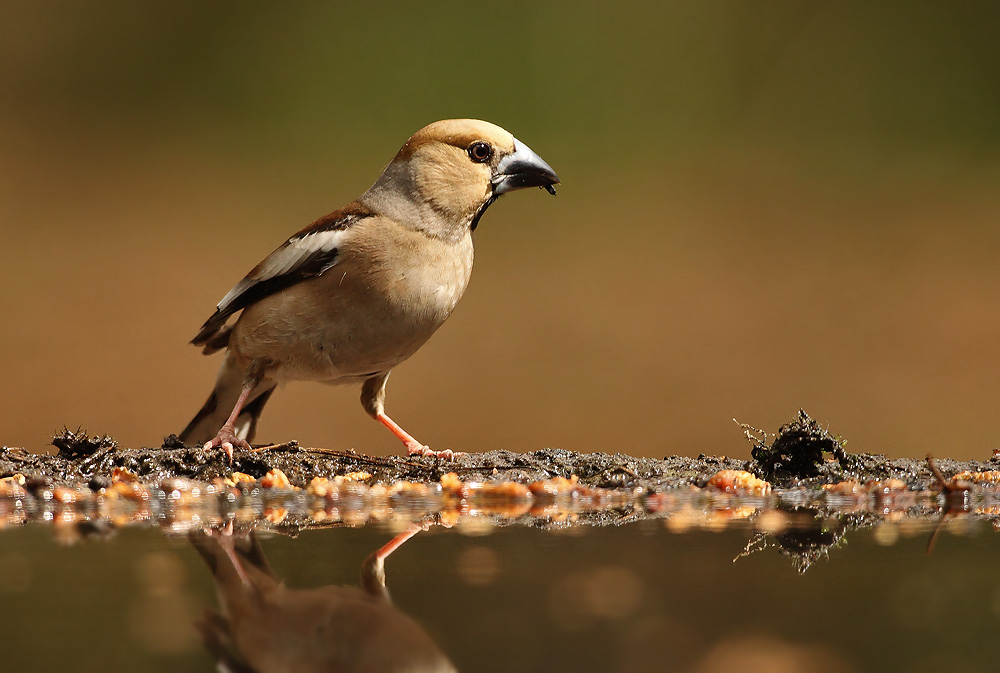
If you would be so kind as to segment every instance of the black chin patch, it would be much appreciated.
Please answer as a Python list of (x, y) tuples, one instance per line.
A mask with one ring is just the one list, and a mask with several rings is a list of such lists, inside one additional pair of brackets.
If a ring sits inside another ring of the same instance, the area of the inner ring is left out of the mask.
[(473, 218), (471, 224), (471, 230), (475, 231), (481, 218), (491, 204), (492, 205), (498, 197), (497, 195), (491, 195), (486, 202), (482, 205)]

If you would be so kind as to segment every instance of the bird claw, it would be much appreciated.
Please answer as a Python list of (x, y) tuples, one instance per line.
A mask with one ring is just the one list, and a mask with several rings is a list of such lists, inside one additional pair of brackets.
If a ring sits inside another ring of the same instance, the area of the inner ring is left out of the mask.
[(224, 426), (215, 438), (204, 444), (203, 449), (207, 451), (216, 448), (221, 448), (227, 456), (230, 465), (233, 461), (234, 450), (238, 448), (242, 450), (246, 450), (251, 448), (249, 443), (242, 439), (236, 436), (233, 429)]
[(407, 450), (408, 456), (414, 456), (431, 457), (448, 460), (452, 460), (465, 454), (461, 452), (456, 452), (449, 449), (438, 451), (432, 450), (427, 446), (414, 443), (413, 445), (407, 445)]
[(230, 538), (235, 537), (233, 519), (227, 519), (225, 523), (220, 527), (216, 527), (206, 526), (201, 529), (203, 534), (210, 537), (223, 538)]

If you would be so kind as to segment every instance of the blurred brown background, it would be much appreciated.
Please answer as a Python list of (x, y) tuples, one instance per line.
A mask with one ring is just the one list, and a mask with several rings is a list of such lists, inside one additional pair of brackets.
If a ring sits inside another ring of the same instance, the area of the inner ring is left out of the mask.
[[(186, 344), (223, 294), (262, 257), (303, 225), (361, 194), (411, 132), (440, 117), (480, 117), (503, 125), (549, 161), (565, 181), (557, 199), (534, 191), (509, 196), (492, 208), (478, 231), (476, 271), (467, 297), (442, 331), (392, 376), (387, 409), (404, 427), (435, 448), (530, 450), (547, 446), (643, 454), (749, 453), (731, 417), (773, 431), (801, 406), (849, 440), (848, 450), (986, 458), (1000, 442), (995, 412), (1000, 380), (1000, 269), (1000, 123), (1000, 5), (989, 2), (689, 2), (326, 3), (62, 2), (4, 3), (0, 8), (0, 354), (0, 443), (44, 451), (50, 433), (65, 425), (114, 435), (126, 444), (154, 444), (183, 426), (207, 396), (219, 362)], [(293, 383), (269, 404), (259, 438), (378, 453), (399, 452), (397, 441), (361, 411), (357, 389)]]

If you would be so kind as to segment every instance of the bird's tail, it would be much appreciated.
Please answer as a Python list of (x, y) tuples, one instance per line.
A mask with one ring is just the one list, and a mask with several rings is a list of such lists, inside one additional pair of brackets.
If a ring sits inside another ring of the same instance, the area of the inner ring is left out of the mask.
[[(202, 444), (213, 439), (230, 415), (241, 393), (246, 374), (245, 370), (237, 365), (232, 354), (228, 353), (220, 369), (214, 389), (201, 409), (179, 435), (179, 439), (186, 444)], [(255, 435), (258, 422), (264, 406), (275, 388), (275, 383), (264, 380), (259, 383), (257, 387), (250, 395), (236, 421), (236, 435), (250, 443)]]

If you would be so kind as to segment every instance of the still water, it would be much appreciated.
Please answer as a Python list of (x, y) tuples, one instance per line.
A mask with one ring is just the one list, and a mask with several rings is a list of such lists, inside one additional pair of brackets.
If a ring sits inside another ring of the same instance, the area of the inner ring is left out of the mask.
[[(579, 526), (553, 530), (530, 526), (431, 526), (405, 539), (406, 525), (311, 529), (293, 537), (271, 533), (167, 535), (155, 528), (135, 526), (80, 537), (78, 529), (36, 523), (4, 529), (0, 549), (0, 630), (5, 670), (142, 671), (213, 671), (222, 659), (232, 670), (404, 670), (521, 671), (939, 671), (943, 668), (977, 671), (996, 670), (995, 631), (1000, 621), (1000, 536), (985, 522), (960, 519), (904, 525), (887, 524), (850, 531), (802, 573), (787, 552), (817, 531), (795, 540), (794, 530), (775, 539), (740, 522), (713, 530), (679, 528), (665, 518), (615, 526)], [(376, 655), (405, 663), (407, 667), (311, 668), (307, 660), (339, 655), (356, 662)], [(395, 538), (400, 544), (384, 561), (384, 591), (373, 554)], [(220, 600), (228, 601), (231, 620), (219, 616)]]

